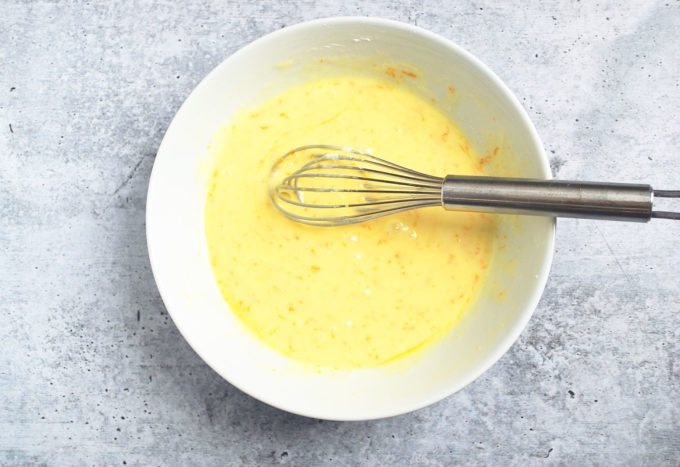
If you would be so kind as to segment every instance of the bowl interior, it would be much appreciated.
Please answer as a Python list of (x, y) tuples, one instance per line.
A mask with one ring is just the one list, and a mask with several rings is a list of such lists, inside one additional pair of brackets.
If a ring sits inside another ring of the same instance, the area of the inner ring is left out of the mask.
[[(377, 418), (399, 414), (428, 405), (464, 387), (494, 363), (516, 339), (530, 317), (543, 289), (553, 253), (554, 221), (550, 218), (506, 216), (499, 221), (500, 234), (507, 236), (506, 247), (495, 254), (487, 282), (465, 317), (446, 337), (426, 351), (402, 361), (374, 369), (348, 372), (332, 371), (314, 372), (271, 351), (246, 331), (221, 298), (210, 267), (203, 226), (203, 209), (207, 176), (204, 157), (210, 137), (239, 107), (256, 105), (262, 99), (314, 77), (341, 73), (362, 73), (361, 63), (400, 64), (418, 72), (418, 91), (432, 96), (460, 127), (480, 154), (497, 145), (502, 156), (492, 168), (497, 174), (549, 178), (550, 171), (537, 134), (520, 105), (499, 80), (471, 55), (449, 42), (423, 30), (393, 21), (361, 18), (336, 18), (305, 23), (275, 32), (240, 50), (210, 73), (183, 104), (166, 133), (154, 165), (147, 201), (147, 235), (153, 273), (168, 311), (186, 340), (214, 370), (245, 392), (265, 402), (288, 411), (318, 418), (348, 420)], [(497, 290), (505, 291), (501, 300)]]

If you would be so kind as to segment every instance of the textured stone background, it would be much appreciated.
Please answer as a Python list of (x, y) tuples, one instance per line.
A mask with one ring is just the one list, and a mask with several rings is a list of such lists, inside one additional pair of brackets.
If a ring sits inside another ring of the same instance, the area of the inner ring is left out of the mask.
[(372, 1), (350, 5), (330, 0), (225, 2), (207, 1), (29, 2), (0, 0), (0, 398), (0, 463), (95, 464), (408, 464), (432, 465), (469, 464), (677, 464), (680, 460), (680, 293), (678, 257), (680, 222), (659, 221), (642, 225), (560, 220), (556, 256), (545, 295), (518, 343), (488, 372), (460, 393), (419, 412), (386, 420), (357, 423), (336, 423), (302, 418), (273, 409), (236, 390), (207, 367), (185, 343), (165, 311), (152, 278), (145, 245), (144, 212), (148, 178), (163, 132), (181, 102), (208, 71), (237, 49), (261, 35), (299, 21), (333, 15), (376, 15), (414, 23), (454, 40), (486, 62), (517, 95), (538, 126), (557, 177), (647, 182), (659, 188), (680, 188), (680, 58), (680, 5), (677, 1), (613, 2), (485, 2)]

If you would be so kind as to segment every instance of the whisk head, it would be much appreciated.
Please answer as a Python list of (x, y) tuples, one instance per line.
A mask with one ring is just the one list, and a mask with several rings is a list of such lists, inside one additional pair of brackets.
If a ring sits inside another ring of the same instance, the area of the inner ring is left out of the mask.
[(337, 226), (358, 223), (396, 213), (424, 207), (442, 205), (442, 178), (418, 172), (354, 149), (331, 145), (309, 145), (293, 149), (277, 160), (270, 172), (270, 197), (277, 209), (294, 221), (315, 226)]

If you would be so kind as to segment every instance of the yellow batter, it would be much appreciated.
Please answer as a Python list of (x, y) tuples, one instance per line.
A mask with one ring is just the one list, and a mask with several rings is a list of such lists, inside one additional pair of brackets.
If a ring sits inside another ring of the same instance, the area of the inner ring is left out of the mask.
[(475, 155), (458, 128), (431, 104), (400, 85), (397, 80), (341, 77), (304, 84), (289, 90), (250, 111), (241, 113), (214, 137), (210, 150), (214, 159), (205, 208), (205, 228), (211, 263), (219, 290), (235, 314), (268, 345), (288, 357), (322, 367), (349, 369), (373, 367), (394, 359), (441, 337), (457, 322), (479, 289), (490, 260), (494, 224), (485, 214), (454, 213), (435, 208), (394, 215), (362, 224), (331, 228), (306, 226), (292, 222), (274, 208), (268, 196), (268, 173), (274, 161), (289, 150), (307, 144), (322, 143), (353, 147), (423, 172), (437, 174), (481, 174), (485, 160)]

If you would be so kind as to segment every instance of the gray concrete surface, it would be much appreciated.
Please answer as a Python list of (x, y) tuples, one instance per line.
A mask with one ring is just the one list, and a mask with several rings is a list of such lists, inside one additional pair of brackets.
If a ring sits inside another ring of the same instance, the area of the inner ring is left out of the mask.
[(144, 228), (145, 196), (149, 175), (163, 132), (181, 102), (205, 74), (234, 51), (263, 34), (303, 20), (334, 15), (376, 15), (413, 23), (452, 39), (485, 61), (514, 91), (535, 121), (558, 177), (647, 182), (662, 188), (680, 188), (680, 5), (677, 1), (615, 2), (522, 2), (381, 0), (351, 4), (326, 0), (290, 2), (279, 0), (241, 2), (173, 1), (66, 2), (1, 0), (0, 5), (0, 405), (0, 464), (298, 465), (605, 464), (680, 464), (680, 286), (679, 272), (680, 221), (632, 225), (571, 220), (559, 221), (555, 261), (544, 297), (522, 337), (494, 367), (465, 390), (427, 409), (391, 419), (358, 423), (336, 423), (302, 418), (273, 409), (238, 391), (208, 368), (182, 339), (159, 298), (148, 264)]

